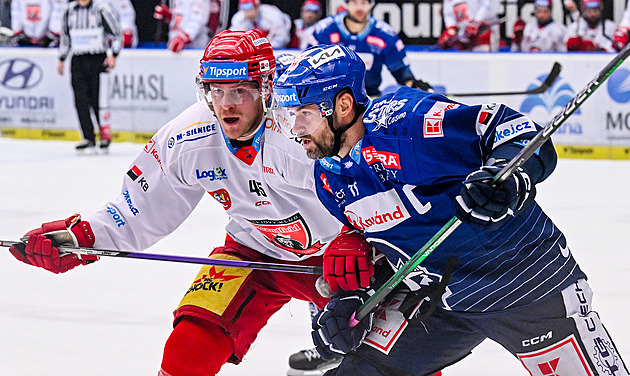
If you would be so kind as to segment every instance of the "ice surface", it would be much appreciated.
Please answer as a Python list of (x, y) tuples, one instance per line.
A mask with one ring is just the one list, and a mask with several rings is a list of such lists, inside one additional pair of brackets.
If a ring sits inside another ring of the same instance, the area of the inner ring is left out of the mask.
[[(171, 330), (172, 311), (196, 274), (199, 266), (154, 261), (109, 258), (87, 267), (81, 267), (59, 276), (16, 261), (4, 247), (0, 250), (0, 376), (65, 376), (156, 375), (161, 359), (163, 346)], [(553, 176), (538, 186), (538, 202), (566, 234), (571, 249), (585, 272), (595, 293), (594, 303), (622, 355), (630, 360), (629, 289), (630, 201), (630, 161), (561, 160)], [(110, 155), (76, 156), (73, 143), (0, 139), (0, 240), (15, 240), (42, 222), (65, 218), (76, 211), (86, 213), (97, 209), (119, 192), (122, 179), (132, 159), (144, 147), (138, 144), (112, 144)], [(294, 300), (273, 317), (240, 366), (225, 365), (220, 376), (253, 375), (286, 375), (288, 355), (300, 349), (311, 347), (307, 304)], [(222, 242), (226, 217), (222, 207), (208, 196), (181, 227), (151, 248), (152, 252), (198, 256), (205, 256), (211, 248)], [(482, 376), (528, 375), (520, 363), (496, 344), (486, 340), (467, 358), (443, 371), (445, 376)]]

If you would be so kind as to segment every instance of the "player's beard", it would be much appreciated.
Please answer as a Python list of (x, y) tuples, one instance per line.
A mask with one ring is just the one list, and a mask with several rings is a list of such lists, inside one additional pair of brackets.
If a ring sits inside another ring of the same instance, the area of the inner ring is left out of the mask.
[[(335, 141), (335, 136), (329, 128), (326, 128), (325, 134), (322, 136), (315, 139), (309, 136), (309, 140), (316, 148), (311, 148), (307, 150), (307, 156), (312, 159), (319, 159), (327, 157), (331, 157), (336, 155), (334, 145)], [(341, 144), (343, 144), (346, 138), (345, 131), (341, 136)]]

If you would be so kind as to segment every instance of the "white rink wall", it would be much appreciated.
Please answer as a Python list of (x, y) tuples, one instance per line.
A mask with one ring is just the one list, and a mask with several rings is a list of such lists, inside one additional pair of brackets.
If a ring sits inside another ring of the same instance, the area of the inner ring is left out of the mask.
[[(409, 60), (414, 74), (430, 83), (440, 91), (449, 93), (518, 91), (537, 86), (545, 79), (555, 61), (560, 62), (563, 68), (560, 76), (548, 91), (540, 95), (524, 95), (459, 98), (464, 103), (502, 102), (530, 116), (542, 125), (558, 111), (612, 59), (613, 54), (597, 53), (545, 54), (501, 53), (409, 52)], [(199, 68), (200, 50), (186, 50), (176, 55), (167, 50), (124, 50), (119, 57), (115, 70), (102, 78), (102, 106), (111, 110), (110, 123), (115, 134), (115, 141), (146, 141), (159, 128), (195, 101), (194, 80)], [(0, 53), (0, 132), (7, 137), (51, 139), (77, 139), (78, 123), (74, 107), (69, 75), (69, 63), (63, 76), (58, 75), (56, 50), (29, 48), (1, 48)], [(627, 158), (630, 148), (630, 66), (626, 61), (611, 76), (553, 136), (554, 143), (561, 145), (617, 148), (617, 158)], [(385, 69), (382, 89), (387, 90), (395, 81)], [(298, 51), (276, 51), (280, 53), (298, 53)]]

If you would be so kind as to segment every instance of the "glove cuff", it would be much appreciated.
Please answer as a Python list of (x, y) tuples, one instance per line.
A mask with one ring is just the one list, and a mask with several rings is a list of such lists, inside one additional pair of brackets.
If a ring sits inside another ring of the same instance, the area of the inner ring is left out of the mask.
[(92, 247), (95, 242), (95, 237), (89, 222), (81, 220), (81, 216), (77, 213), (70, 217), (65, 220), (66, 227), (69, 232), (73, 238), (75, 244), (81, 247)]

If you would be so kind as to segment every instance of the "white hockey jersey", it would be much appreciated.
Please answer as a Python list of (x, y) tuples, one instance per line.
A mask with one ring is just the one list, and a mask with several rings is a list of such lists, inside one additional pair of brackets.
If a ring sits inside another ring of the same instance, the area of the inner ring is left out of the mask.
[(467, 24), (471, 21), (487, 22), (490, 26), (492, 31), (491, 43), (497, 43), (491, 50), (498, 50), (499, 27), (498, 14), (500, 5), (498, 0), (443, 0), (443, 13), (444, 23), (446, 28), (454, 26), (458, 28), (458, 37), (461, 42), (467, 43), (468, 40), (464, 33)]
[(523, 40), (521, 44), (521, 51), (526, 52), (566, 52), (567, 49), (565, 40), (566, 28), (563, 24), (554, 21), (548, 24), (543, 27), (539, 27), (537, 21), (535, 21), (526, 23), (523, 33)]
[(273, 5), (265, 4), (261, 4), (258, 8), (258, 18), (255, 23), (246, 18), (244, 11), (239, 11), (235, 13), (231, 20), (230, 30), (239, 31), (245, 31), (255, 29), (261, 31), (270, 42), (274, 49), (279, 49), (286, 48), (290, 40), (292, 23), (291, 18), (277, 7)]
[(613, 42), (614, 34), (616, 30), (616, 26), (614, 22), (608, 19), (604, 19), (594, 28), (589, 28), (587, 21), (580, 17), (577, 21), (571, 24), (567, 28), (567, 32), (565, 36), (565, 44), (569, 38), (575, 37), (579, 37), (583, 40), (591, 41), (597, 46), (598, 46), (607, 52), (616, 52), (613, 46)]
[[(269, 256), (284, 260), (301, 260), (313, 255), (321, 255), (326, 246), (338, 233), (341, 225), (321, 204), (314, 191), (314, 161), (309, 159), (300, 145), (282, 135), (272, 119), (264, 119), (251, 147), (236, 149), (224, 138), (220, 125), (206, 104), (196, 103), (190, 107), (158, 131), (132, 163), (124, 179), (120, 196), (109, 202), (101, 209), (82, 218), (91, 224), (96, 240), (94, 247), (137, 251), (145, 249), (173, 231), (185, 220), (202, 198), (208, 195), (218, 201), (230, 217), (225, 231), (236, 241)], [(209, 228), (216, 227), (218, 223), (208, 223)]]
[(52, 0), (52, 8), (49, 25), (49, 30), (56, 35), (61, 35), (62, 29), (62, 23), (63, 15), (69, 3), (65, 0)]
[(92, 0), (98, 3), (108, 6), (110, 10), (116, 17), (120, 24), (122, 31), (131, 30), (133, 37), (132, 46), (137, 46), (138, 42), (138, 33), (136, 23), (136, 12), (130, 0)]
[(16, 32), (22, 31), (27, 37), (34, 39), (43, 38), (48, 31), (52, 8), (51, 0), (11, 0), (11, 28)]
[(169, 26), (169, 41), (176, 37), (182, 31), (186, 33), (192, 41), (186, 47), (204, 49), (210, 41), (208, 24), (210, 17), (211, 2), (208, 0), (173, 0), (171, 9), (172, 13), (172, 17)]

